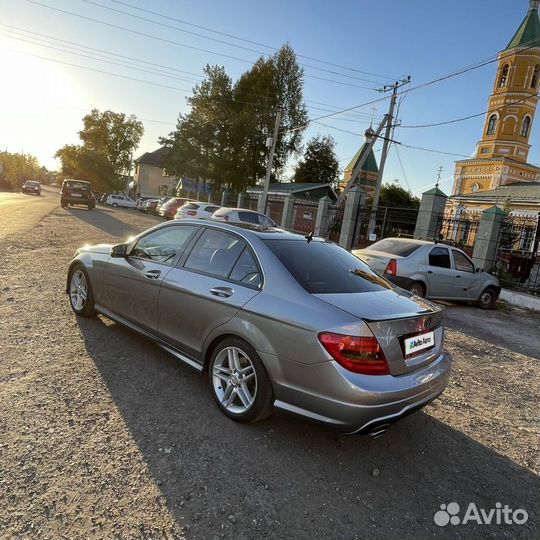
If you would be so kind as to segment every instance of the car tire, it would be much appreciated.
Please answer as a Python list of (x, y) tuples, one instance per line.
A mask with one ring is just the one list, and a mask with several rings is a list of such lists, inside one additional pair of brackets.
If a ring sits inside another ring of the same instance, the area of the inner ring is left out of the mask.
[(61, 203), (61, 207), (64, 208), (65, 208), (69, 205), (64, 201), (62, 199)]
[(226, 338), (218, 344), (212, 353), (208, 368), (209, 381), (212, 394), (218, 406), (225, 415), (238, 422), (247, 423), (252, 423), (260, 421), (272, 414), (273, 410), (274, 395), (271, 381), (259, 356), (251, 346), (239, 338)]
[(477, 306), (484, 310), (493, 309), (494, 306), (497, 300), (497, 294), (496, 290), (492, 287), (487, 287), (480, 295), (477, 301)]
[(71, 268), (68, 280), (68, 292), (70, 304), (73, 311), (79, 316), (86, 317), (90, 317), (95, 315), (93, 294), (91, 284), (87, 273), (84, 267), (80, 264), (77, 264)]
[(114, 207), (118, 207), (118, 204), (116, 203), (114, 203), (110, 206)]
[(418, 296), (423, 297), (424, 297), (426, 293), (426, 289), (423, 283), (419, 282), (420, 281), (415, 281), (409, 286), (408, 291)]

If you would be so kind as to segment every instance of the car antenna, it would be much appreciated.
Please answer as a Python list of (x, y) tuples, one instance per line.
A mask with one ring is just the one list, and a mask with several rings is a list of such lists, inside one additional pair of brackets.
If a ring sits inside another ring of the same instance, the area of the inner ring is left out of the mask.
[(305, 236), (305, 240), (306, 238), (308, 245), (313, 239), (313, 231), (312, 231), (307, 235)]

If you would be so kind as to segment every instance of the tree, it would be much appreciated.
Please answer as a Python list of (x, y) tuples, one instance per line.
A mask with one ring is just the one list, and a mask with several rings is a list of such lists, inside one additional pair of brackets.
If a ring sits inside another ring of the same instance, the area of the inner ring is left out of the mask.
[(165, 167), (169, 173), (175, 176), (187, 175), (196, 181), (212, 179), (218, 189), (224, 183), (232, 182), (236, 176), (232, 157), (230, 125), (232, 121), (232, 82), (222, 66), (206, 66), (205, 71), (206, 78), (194, 88), (193, 96), (187, 100), (191, 106), (191, 110), (188, 114), (179, 116), (176, 130), (167, 137), (160, 139), (160, 143), (171, 149), (165, 161)]
[(0, 186), (10, 190), (19, 190), (26, 180), (39, 180), (41, 171), (37, 158), (29, 154), (10, 153), (6, 151), (0, 153)]
[(379, 206), (410, 208), (419, 208), (420, 204), (420, 199), (407, 190), (402, 187), (396, 182), (384, 184), (381, 188), (379, 202)]
[(58, 150), (55, 155), (61, 160), (63, 174), (92, 182), (93, 188), (102, 191), (108, 191), (120, 189), (119, 177), (129, 171), (132, 154), (138, 145), (144, 132), (143, 124), (133, 115), (127, 116), (123, 113), (118, 113), (108, 110), (102, 113), (96, 109), (92, 109), (91, 113), (83, 118), (84, 128), (78, 133), (83, 145), (66, 145)]
[(171, 150), (165, 165), (170, 174), (177, 176), (187, 175), (195, 179), (212, 179), (217, 188), (226, 183), (238, 190), (255, 183), (265, 174), (268, 151), (266, 144), (267, 137), (272, 134), (278, 105), (282, 108), (282, 126), (277, 139), (274, 163), (274, 177), (282, 170), (289, 155), (299, 150), (302, 132), (307, 124), (307, 111), (303, 102), (303, 70), (299, 67), (293, 49), (288, 44), (268, 59), (261, 57), (234, 85), (222, 66), (205, 67), (205, 80), (195, 87), (193, 95), (188, 101), (191, 106), (190, 112), (179, 116), (177, 129), (159, 142)]
[(295, 170), (294, 178), (294, 182), (329, 183), (335, 184), (338, 180), (339, 176), (339, 164), (335, 152), (335, 140), (329, 135), (313, 137), (307, 144), (303, 157), (298, 163)]

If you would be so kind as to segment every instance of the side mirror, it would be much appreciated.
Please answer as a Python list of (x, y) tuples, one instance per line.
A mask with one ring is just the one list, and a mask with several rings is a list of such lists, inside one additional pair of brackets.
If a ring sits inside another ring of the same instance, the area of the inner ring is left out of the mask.
[(121, 258), (125, 258), (127, 255), (127, 244), (122, 244), (114, 246), (113, 246), (110, 253), (111, 257)]
[(476, 273), (484, 272), (484, 269), (482, 268), (476, 268)]

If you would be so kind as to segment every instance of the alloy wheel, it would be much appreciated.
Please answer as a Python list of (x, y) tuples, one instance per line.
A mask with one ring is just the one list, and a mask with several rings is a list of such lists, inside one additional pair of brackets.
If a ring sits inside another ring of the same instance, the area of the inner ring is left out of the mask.
[(219, 352), (215, 359), (212, 369), (212, 383), (215, 394), (222, 406), (229, 412), (233, 414), (243, 414), (250, 410), (255, 400), (257, 392), (257, 376), (254, 365), (248, 355), (238, 347), (228, 346)]
[(86, 303), (88, 296), (88, 286), (87, 282), (86, 277), (81, 270), (75, 270), (72, 275), (70, 282), (70, 300), (73, 307), (76, 311), (82, 311)]

